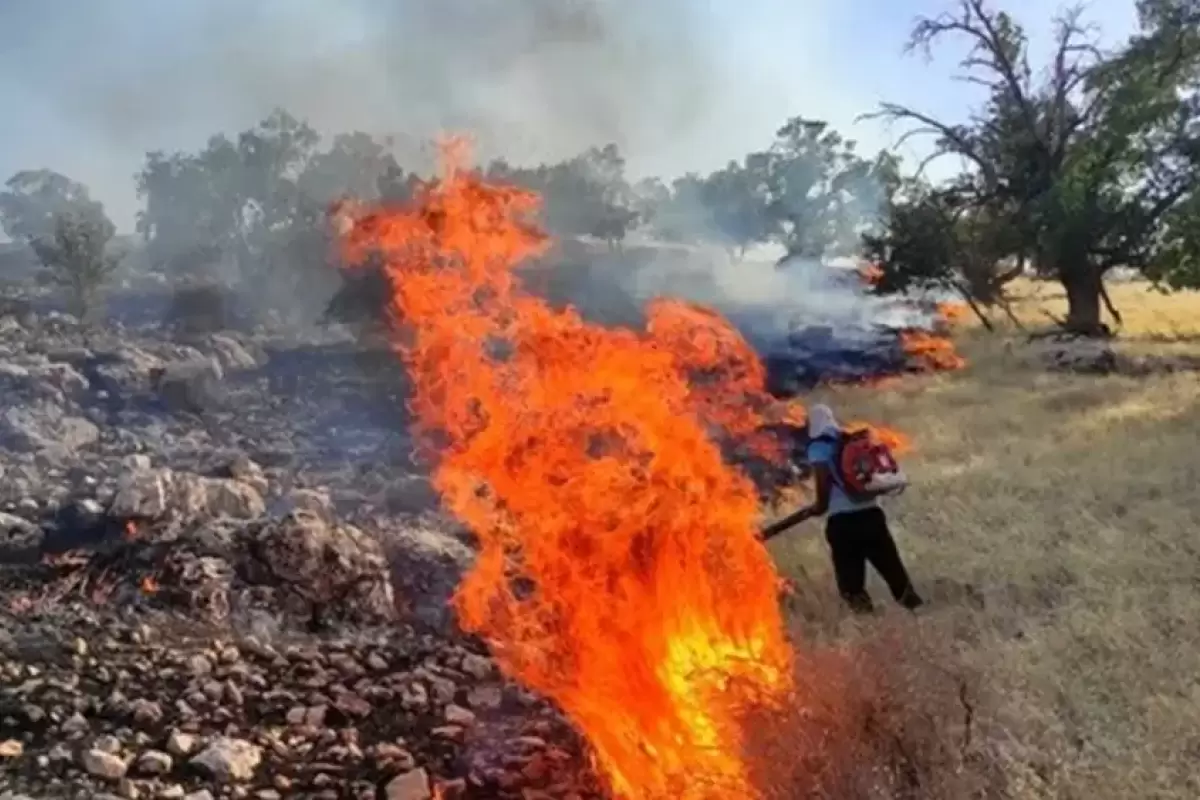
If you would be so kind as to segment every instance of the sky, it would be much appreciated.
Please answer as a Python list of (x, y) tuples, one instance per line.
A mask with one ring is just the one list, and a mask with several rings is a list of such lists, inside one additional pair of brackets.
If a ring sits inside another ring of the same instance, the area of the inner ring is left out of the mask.
[[(123, 232), (131, 230), (138, 207), (133, 178), (149, 150), (196, 150), (214, 133), (248, 129), (278, 105), (329, 135), (355, 129), (393, 137), (402, 163), (417, 158), (428, 138), (445, 129), (471, 132), (486, 153), (520, 161), (564, 158), (594, 144), (617, 142), (628, 157), (631, 175), (677, 176), (688, 171), (708, 171), (769, 144), (775, 130), (791, 115), (826, 119), (867, 153), (891, 146), (901, 131), (855, 118), (886, 100), (908, 104), (948, 120), (962, 119), (974, 99), (973, 88), (950, 77), (962, 48), (943, 47), (932, 62), (902, 49), (915, 17), (947, 11), (956, 0), (169, 0), (1, 0), (0, 25), (0, 180), (21, 169), (48, 167), (87, 184)], [(1108, 43), (1121, 40), (1134, 26), (1133, 0), (1092, 0), (1088, 7)], [(1010, 0), (1001, 4), (1026, 26), (1035, 53), (1046, 52), (1053, 5), (1033, 0)], [(907, 159), (921, 156), (919, 145), (899, 150)]]

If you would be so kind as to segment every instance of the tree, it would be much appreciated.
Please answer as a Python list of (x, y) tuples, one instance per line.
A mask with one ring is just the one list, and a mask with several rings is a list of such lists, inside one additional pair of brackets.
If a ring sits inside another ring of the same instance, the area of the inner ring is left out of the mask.
[(870, 166), (856, 155), (854, 142), (844, 139), (823, 121), (794, 116), (779, 129), (772, 150), (763, 157), (770, 200), (769, 214), (772, 229), (786, 251), (785, 259), (796, 257), (818, 259), (855, 245), (857, 236), (847, 236), (862, 221), (855, 211), (852, 188), (861, 185)]
[(115, 226), (105, 217), (64, 213), (55, 218), (52, 235), (34, 238), (30, 242), (52, 281), (67, 290), (70, 300), (70, 312), (81, 320), (86, 320), (94, 309), (103, 285), (119, 265), (119, 260), (105, 251), (115, 232)]
[(58, 218), (67, 215), (96, 222), (107, 221), (102, 204), (92, 199), (86, 186), (49, 169), (19, 171), (5, 183), (6, 191), (0, 194), (0, 226), (13, 241), (30, 243), (35, 240), (47, 239), (55, 235)]
[(107, 216), (101, 203), (92, 199), (84, 185), (52, 170), (41, 169), (18, 172), (5, 183), (7, 191), (0, 193), (0, 224), (12, 240), (25, 243), (34, 251), (51, 281), (68, 289), (71, 313), (83, 319), (93, 310), (103, 285), (118, 265), (119, 260), (107, 251), (116, 227)]
[(737, 259), (741, 259), (750, 246), (768, 241), (780, 231), (772, 212), (771, 173), (772, 160), (769, 153), (752, 153), (741, 163), (732, 160), (725, 169), (710, 174), (701, 189), (701, 198), (708, 221), (719, 238), (726, 244)]
[(972, 169), (953, 183), (960, 203), (1015, 232), (1008, 255), (1020, 264), (1029, 258), (1063, 284), (1069, 304), (1064, 328), (1092, 336), (1107, 332), (1100, 317), (1106, 271), (1124, 265), (1189, 286), (1200, 283), (1200, 270), (1194, 270), (1197, 226), (1192, 223), (1197, 170), (1196, 81), (1200, 64), (1200, 13), (1194, 0), (1144, 0), (1138, 4), (1142, 28), (1114, 53), (1101, 53), (1078, 7), (1056, 18), (1053, 54), (1041, 79), (1029, 64), (1025, 33), (1009, 14), (992, 9), (986, 0), (958, 0), (956, 12), (919, 20), (908, 47), (928, 50), (947, 35), (964, 38), (971, 46), (959, 76), (986, 89), (987, 103), (965, 123), (950, 124), (904, 105), (884, 104), (876, 116), (916, 124), (904, 136), (927, 134), (935, 136), (934, 158), (951, 153), (966, 160)]
[(640, 219), (635, 209), (636, 198), (624, 175), (625, 161), (617, 146), (610, 144), (600, 148), (592, 148), (568, 160), (551, 165), (544, 164), (534, 167), (516, 167), (503, 160), (492, 161), (486, 172), (493, 179), (508, 181), (536, 191), (542, 196), (542, 218), (548, 229), (561, 236), (590, 236), (604, 240), (616, 248)]
[(255, 127), (239, 134), (235, 141), (222, 134), (211, 137), (203, 150), (193, 154), (152, 152), (137, 179), (139, 196), (146, 202), (136, 227), (146, 241), (153, 264), (169, 268), (190, 269), (224, 263), (230, 266), (236, 278), (248, 278), (251, 265), (262, 262), (267, 251), (289, 227), (310, 222), (315, 210), (311, 201), (306, 201), (298, 182), (314, 153), (320, 137), (311, 127), (278, 109)]
[(1004, 298), (1004, 286), (1023, 273), (1023, 265), (1006, 260), (1014, 248), (1012, 231), (1006, 221), (965, 205), (953, 190), (932, 188), (914, 179), (890, 197), (881, 231), (863, 234), (863, 256), (879, 270), (873, 289), (883, 294), (903, 292), (913, 289), (950, 291), (962, 297), (987, 328), (993, 327), (983, 308), (999, 305), (1012, 315)]

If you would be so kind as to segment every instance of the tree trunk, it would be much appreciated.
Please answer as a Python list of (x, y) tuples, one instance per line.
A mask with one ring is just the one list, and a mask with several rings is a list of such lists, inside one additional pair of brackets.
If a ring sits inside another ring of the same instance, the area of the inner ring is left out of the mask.
[(1068, 311), (1064, 326), (1068, 332), (1089, 337), (1103, 337), (1111, 335), (1109, 330), (1101, 319), (1102, 273), (1093, 265), (1085, 263), (1060, 271), (1060, 280), (1065, 289), (1068, 303)]

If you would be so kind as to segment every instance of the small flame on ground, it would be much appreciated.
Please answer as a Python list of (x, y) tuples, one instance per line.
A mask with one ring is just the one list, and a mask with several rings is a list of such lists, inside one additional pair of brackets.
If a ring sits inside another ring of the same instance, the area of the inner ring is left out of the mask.
[(140, 582), (140, 589), (143, 594), (149, 596), (157, 594), (160, 588), (159, 583), (155, 577), (150, 575), (145, 575)]
[(961, 369), (966, 366), (966, 360), (958, 354), (953, 341), (949, 337), (940, 336), (921, 331), (903, 331), (901, 335), (901, 344), (906, 354), (917, 362), (924, 368), (930, 371), (951, 371)]
[(948, 323), (960, 323), (966, 320), (970, 313), (970, 307), (964, 302), (944, 301), (937, 304), (936, 309), (937, 313), (942, 320)]
[(420, 439), (435, 464), (433, 480), (445, 503), (479, 538), (481, 552), (454, 599), (462, 625), (483, 636), (506, 673), (557, 702), (589, 742), (596, 765), (620, 800), (720, 800), (757, 797), (742, 756), (745, 710), (794, 701), (793, 662), (778, 603), (779, 577), (757, 534), (758, 498), (750, 480), (725, 462), (716, 441), (729, 437), (770, 455), (779, 444), (763, 432), (771, 423), (805, 424), (803, 406), (774, 402), (764, 391), (763, 367), (749, 345), (717, 312), (667, 299), (651, 304), (645, 333), (588, 324), (572, 309), (557, 311), (518, 285), (513, 269), (548, 247), (548, 237), (530, 222), (540, 198), (518, 187), (490, 183), (465, 168), (465, 142), (444, 143), (442, 178), (419, 186), (410, 205), (371, 209), (344, 203), (332, 211), (346, 264), (381, 255), (394, 288), (393, 310), (405, 326), (395, 345), (415, 385), (412, 406)]

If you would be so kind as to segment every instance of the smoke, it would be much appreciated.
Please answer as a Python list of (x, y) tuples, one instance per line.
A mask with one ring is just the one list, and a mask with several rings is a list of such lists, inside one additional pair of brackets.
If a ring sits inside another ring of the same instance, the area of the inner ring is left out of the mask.
[(787, 349), (789, 337), (800, 329), (828, 328), (844, 346), (859, 342), (866, 346), (880, 341), (880, 326), (894, 328), (925, 327), (933, 323), (934, 314), (913, 304), (910, 298), (872, 295), (850, 262), (791, 259), (778, 264), (766, 247), (737, 260), (719, 247), (650, 244), (628, 246), (618, 253), (604, 253), (597, 247), (582, 253), (582, 246), (570, 247), (556, 262), (549, 296), (558, 303), (571, 303), (592, 320), (609, 324), (638, 325), (645, 302), (659, 296), (675, 297), (710, 306), (727, 317), (762, 355)]
[(682, 0), (393, 0), (258, 0), (208, 0), (189, 3), (89, 3), (65, 12), (26, 5), (0, 14), (16, 43), (3, 60), (32, 78), (19, 94), (30, 99), (31, 127), (42, 118), (88, 133), (87, 153), (64, 151), (55, 168), (92, 185), (122, 229), (127, 229), (136, 210), (131, 175), (147, 150), (199, 149), (210, 134), (246, 130), (275, 107), (283, 107), (327, 135), (356, 129), (391, 138), (399, 161), (409, 168), (429, 167), (428, 139), (446, 129), (471, 132), (484, 159), (502, 155), (515, 162), (561, 160), (598, 143), (615, 142), (625, 150), (646, 153), (667, 148), (673, 139), (697, 127), (710, 101), (718, 47), (710, 40), (704, 10)]

